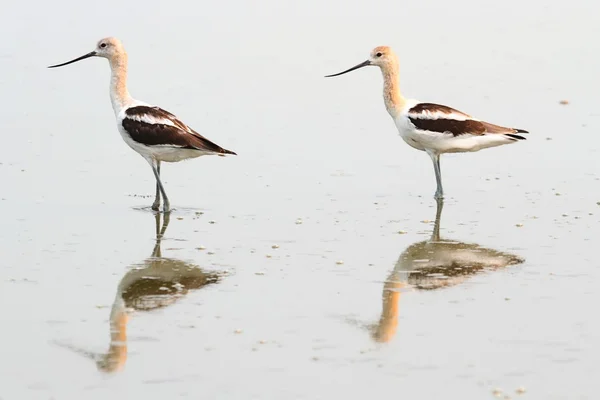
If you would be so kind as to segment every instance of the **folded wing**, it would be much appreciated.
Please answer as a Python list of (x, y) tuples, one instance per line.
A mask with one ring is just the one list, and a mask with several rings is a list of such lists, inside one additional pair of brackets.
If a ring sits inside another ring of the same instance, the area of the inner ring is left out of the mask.
[(129, 134), (134, 141), (147, 146), (158, 146), (173, 147), (203, 151), (210, 153), (227, 154), (237, 154), (219, 146), (196, 132), (172, 114), (158, 107), (144, 106), (135, 106), (125, 110), (125, 116), (122, 121), (122, 126)]
[(412, 107), (408, 112), (408, 117), (411, 123), (419, 130), (451, 135), (455, 136), (466, 135), (476, 135), (501, 134), (516, 140), (524, 140), (526, 138), (516, 133), (528, 133), (526, 130), (505, 127), (478, 120), (462, 112), (446, 106), (430, 103), (420, 103)]

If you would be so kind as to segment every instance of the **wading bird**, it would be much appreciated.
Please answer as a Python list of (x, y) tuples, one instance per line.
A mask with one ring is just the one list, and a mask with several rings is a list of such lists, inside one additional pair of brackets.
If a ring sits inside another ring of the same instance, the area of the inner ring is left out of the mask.
[(472, 152), (487, 148), (516, 142), (526, 138), (518, 134), (528, 132), (521, 129), (509, 128), (482, 121), (455, 109), (442, 105), (407, 99), (401, 94), (399, 87), (399, 65), (398, 58), (390, 47), (380, 46), (372, 50), (369, 59), (343, 72), (325, 76), (330, 77), (338, 76), (366, 66), (376, 66), (380, 68), (384, 81), (383, 95), (386, 108), (395, 123), (400, 135), (407, 144), (416, 149), (426, 152), (432, 158), (437, 184), (435, 199), (443, 199), (443, 193), (440, 163), (440, 155), (444, 153)]
[(142, 156), (151, 165), (156, 181), (156, 194), (152, 209), (157, 211), (160, 206), (160, 194), (163, 199), (163, 212), (171, 212), (170, 203), (160, 178), (160, 172), (161, 162), (175, 162), (206, 155), (216, 155), (237, 154), (223, 148), (199, 134), (168, 111), (137, 100), (131, 97), (127, 88), (127, 78), (128, 56), (121, 42), (117, 38), (110, 37), (100, 40), (97, 44), (95, 50), (73, 60), (64, 63), (51, 66), (49, 68), (61, 67), (91, 57), (102, 57), (108, 60), (111, 68), (110, 91), (110, 97), (117, 123), (118, 130), (126, 144)]

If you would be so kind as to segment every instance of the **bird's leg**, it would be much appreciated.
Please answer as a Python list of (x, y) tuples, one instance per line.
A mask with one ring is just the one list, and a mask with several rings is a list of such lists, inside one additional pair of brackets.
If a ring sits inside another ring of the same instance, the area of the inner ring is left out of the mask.
[(157, 182), (158, 187), (163, 199), (163, 211), (164, 213), (168, 213), (171, 211), (170, 207), (170, 203), (167, 196), (164, 188), (162, 182), (161, 182), (159, 173), (156, 166), (155, 165), (153, 160), (149, 160), (149, 162), (151, 166)]
[[(156, 188), (156, 192), (155, 199), (152, 205), (152, 210), (158, 211), (160, 207), (160, 187), (157, 180)], [(158, 175), (159, 177), (160, 175), (160, 161), (156, 161), (156, 168)]]
[(440, 162), (440, 155), (435, 153), (429, 153), (433, 163), (436, 179), (437, 185), (437, 189), (435, 193), (434, 197), (436, 200), (443, 199), (443, 193), (441, 173)]

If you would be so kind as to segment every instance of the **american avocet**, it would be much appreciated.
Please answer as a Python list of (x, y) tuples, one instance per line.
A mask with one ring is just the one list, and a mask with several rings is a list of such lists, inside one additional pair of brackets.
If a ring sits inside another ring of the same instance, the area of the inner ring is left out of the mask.
[(372, 50), (369, 59), (345, 71), (325, 77), (331, 77), (338, 76), (366, 66), (376, 66), (381, 69), (384, 80), (384, 86), (383, 95), (387, 111), (393, 119), (401, 136), (405, 142), (414, 148), (426, 152), (432, 159), (437, 182), (436, 199), (443, 199), (443, 193), (440, 163), (440, 155), (444, 153), (470, 152), (511, 143), (526, 139), (517, 133), (529, 133), (525, 130), (503, 127), (482, 121), (460, 111), (443, 105), (421, 102), (404, 98), (399, 90), (399, 65), (398, 58), (390, 47), (380, 46)]
[(160, 179), (160, 170), (161, 162), (175, 162), (206, 155), (214, 155), (237, 154), (219, 146), (202, 136), (169, 112), (162, 109), (134, 99), (130, 95), (126, 84), (127, 76), (128, 56), (121, 42), (117, 38), (109, 37), (99, 41), (95, 50), (73, 60), (61, 64), (50, 66), (49, 68), (61, 67), (91, 57), (100, 57), (108, 59), (111, 69), (110, 96), (113, 109), (116, 117), (118, 129), (123, 139), (130, 147), (141, 155), (151, 166), (156, 179), (156, 194), (152, 209), (157, 211), (160, 206), (160, 195), (162, 194), (164, 212), (170, 212), (170, 204), (163, 185)]

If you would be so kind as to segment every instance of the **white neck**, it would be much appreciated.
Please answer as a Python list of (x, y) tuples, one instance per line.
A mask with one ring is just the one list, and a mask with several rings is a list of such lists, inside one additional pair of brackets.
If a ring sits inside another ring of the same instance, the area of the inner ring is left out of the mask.
[(132, 103), (133, 100), (128, 91), (127, 86), (127, 54), (123, 53), (110, 60), (111, 71), (110, 94), (111, 101), (115, 114), (119, 114), (120, 110)]

